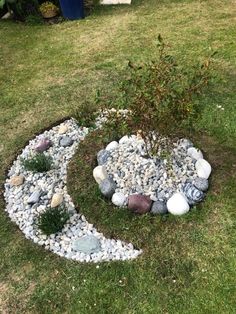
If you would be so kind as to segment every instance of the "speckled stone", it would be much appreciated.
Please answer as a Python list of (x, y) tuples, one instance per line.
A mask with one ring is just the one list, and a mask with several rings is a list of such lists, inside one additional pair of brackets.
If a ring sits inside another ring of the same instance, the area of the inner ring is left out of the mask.
[(116, 183), (113, 180), (113, 179), (108, 178), (104, 180), (99, 184), (99, 187), (101, 191), (102, 194), (106, 197), (110, 199), (115, 192), (116, 187)]
[(97, 159), (98, 165), (104, 165), (107, 161), (107, 160), (110, 156), (110, 152), (108, 150), (102, 149), (104, 150), (100, 150), (97, 155)]
[(198, 177), (198, 178), (195, 179), (193, 183), (194, 186), (199, 190), (204, 192), (207, 191), (209, 187), (209, 183), (207, 179)]
[(151, 213), (154, 214), (164, 214), (168, 213), (168, 210), (165, 202), (158, 200), (154, 202), (153, 203), (151, 209)]
[(68, 136), (64, 136), (64, 137), (60, 139), (60, 146), (64, 147), (71, 146), (73, 144), (73, 140)]

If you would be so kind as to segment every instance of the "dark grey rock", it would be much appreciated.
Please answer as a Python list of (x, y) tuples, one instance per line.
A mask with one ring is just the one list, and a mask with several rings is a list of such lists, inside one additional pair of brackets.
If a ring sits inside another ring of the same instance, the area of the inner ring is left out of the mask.
[(99, 239), (92, 235), (89, 235), (82, 237), (74, 240), (74, 242), (72, 244), (73, 251), (74, 250), (78, 252), (82, 252), (86, 254), (90, 254), (99, 252), (101, 249), (101, 244), (99, 240)]
[(30, 196), (27, 202), (28, 204), (32, 205), (38, 203), (41, 195), (42, 193), (42, 191), (41, 190), (37, 190), (33, 192)]
[(97, 154), (97, 159), (98, 165), (104, 165), (107, 161), (110, 156), (110, 151), (108, 151), (104, 149), (100, 150)]
[(198, 190), (194, 185), (190, 183), (186, 183), (183, 188), (183, 191), (186, 197), (189, 204), (192, 205), (193, 205), (200, 202), (204, 199), (205, 195), (202, 191)]
[(106, 197), (109, 198), (113, 197), (112, 196), (115, 192), (116, 187), (116, 183), (111, 179), (106, 179), (102, 181), (99, 186), (100, 189), (102, 194)]
[(73, 144), (73, 140), (68, 136), (66, 136), (60, 139), (60, 146), (67, 147), (67, 146), (71, 146)]
[(151, 213), (156, 214), (166, 214), (168, 211), (167, 207), (165, 202), (159, 200), (154, 202), (153, 203), (151, 209)]
[(198, 177), (198, 178), (195, 179), (193, 183), (194, 186), (199, 190), (204, 192), (208, 190), (209, 186), (208, 180), (207, 179)]

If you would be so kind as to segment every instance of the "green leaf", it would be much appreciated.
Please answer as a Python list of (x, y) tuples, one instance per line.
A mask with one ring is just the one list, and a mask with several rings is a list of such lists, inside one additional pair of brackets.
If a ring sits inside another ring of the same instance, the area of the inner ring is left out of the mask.
[(0, 8), (2, 9), (5, 4), (5, 0), (0, 0)]

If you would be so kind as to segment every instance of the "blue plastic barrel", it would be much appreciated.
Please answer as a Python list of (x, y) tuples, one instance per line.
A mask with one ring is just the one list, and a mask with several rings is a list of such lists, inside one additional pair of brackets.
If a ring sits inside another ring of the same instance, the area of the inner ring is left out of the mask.
[(71, 20), (81, 19), (84, 18), (84, 9), (83, 0), (60, 0), (60, 4), (62, 12), (64, 17)]

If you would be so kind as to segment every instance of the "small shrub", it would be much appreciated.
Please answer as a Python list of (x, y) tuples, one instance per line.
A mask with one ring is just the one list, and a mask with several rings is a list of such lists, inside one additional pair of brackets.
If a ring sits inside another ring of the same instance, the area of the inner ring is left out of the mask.
[(97, 116), (97, 112), (93, 105), (90, 103), (85, 102), (81, 104), (80, 107), (75, 109), (74, 112), (74, 116), (78, 122), (79, 126), (86, 127), (94, 127), (95, 125), (95, 121)]
[[(158, 57), (156, 60), (136, 65), (129, 61), (129, 77), (122, 82), (122, 90), (120, 95), (124, 98), (122, 103), (127, 104), (126, 108), (130, 110), (131, 116), (127, 119), (123, 120), (123, 124), (127, 123), (127, 127), (122, 126), (123, 129), (128, 128), (130, 133), (138, 132), (144, 140), (147, 154), (153, 157), (157, 152), (159, 146), (157, 139), (158, 134), (169, 137), (183, 136), (188, 131), (193, 128), (193, 123), (201, 113), (203, 109), (197, 98), (208, 83), (210, 78), (210, 66), (212, 58), (206, 59), (203, 63), (190, 67), (186, 65), (181, 67), (177, 63), (174, 57), (168, 54), (167, 50), (167, 46), (159, 34), (158, 41)], [(118, 128), (119, 121), (114, 123), (116, 117), (112, 116), (110, 123), (110, 127)]]
[(46, 211), (40, 215), (37, 224), (38, 228), (46, 235), (55, 234), (56, 232), (60, 232), (69, 218), (69, 214), (64, 207), (60, 206), (54, 208), (50, 208)]
[(43, 153), (37, 153), (35, 156), (30, 159), (22, 160), (23, 165), (26, 170), (34, 172), (44, 172), (49, 171), (52, 167), (52, 158), (51, 156), (47, 156)]

